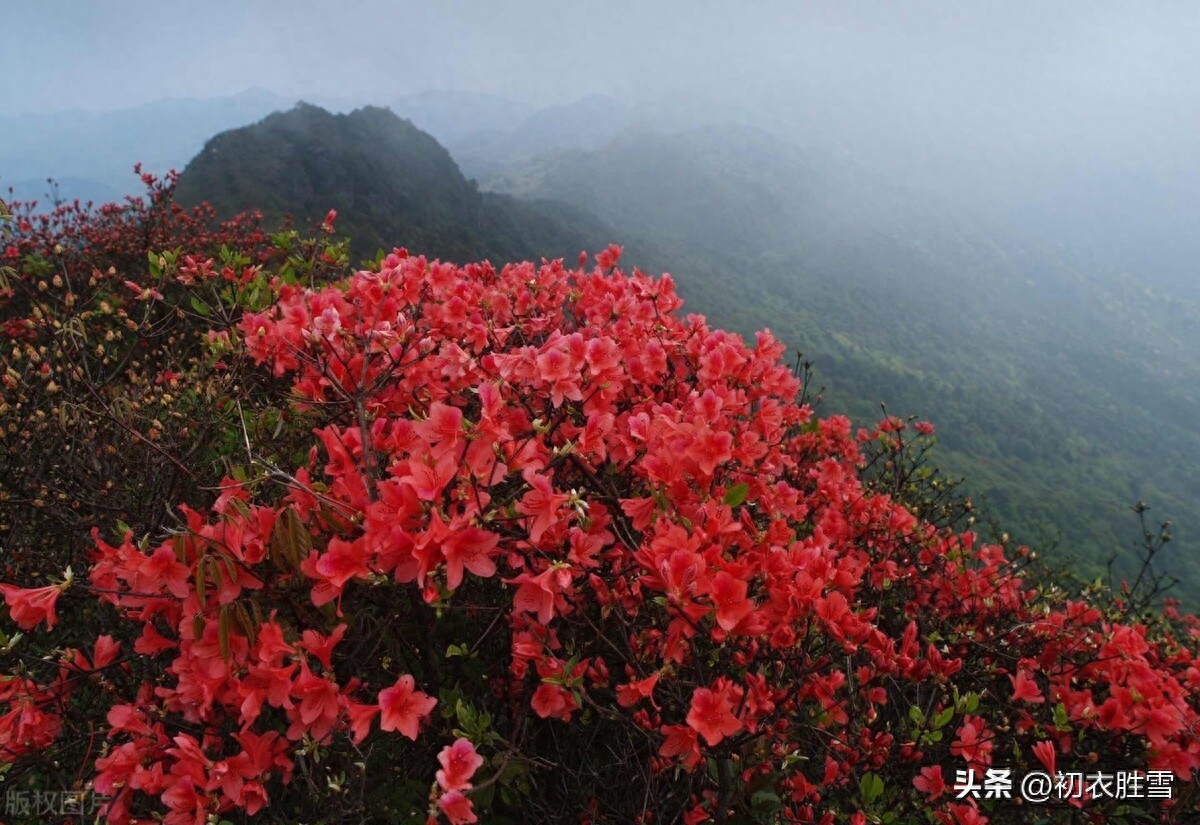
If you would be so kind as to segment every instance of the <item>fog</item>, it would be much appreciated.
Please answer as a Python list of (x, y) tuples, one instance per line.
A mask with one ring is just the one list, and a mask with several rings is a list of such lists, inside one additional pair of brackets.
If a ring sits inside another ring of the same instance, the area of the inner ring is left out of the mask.
[(1054, 133), (1136, 114), (1165, 116), (1182, 104), (1197, 102), (1196, 41), (1200, 14), (1193, 5), (1029, 2), (908, 3), (680, 2), (454, 2), (428, 3), (351, 0), (347, 2), (216, 0), (199, 7), (134, 0), (99, 2), (50, 0), (36, 4), (11, 4), (5, 11), (5, 46), (13, 76), (0, 95), (7, 111), (124, 107), (165, 97), (224, 95), (257, 85), (281, 93), (385, 99), (431, 87), (485, 91), (543, 105), (592, 93), (647, 98), (681, 93), (742, 100), (749, 93), (798, 103), (797, 92), (840, 101), (851, 111), (877, 109), (879, 116), (937, 128), (943, 114), (954, 112), (1018, 118), (1009, 134), (1033, 133), (1027, 149)]
[(879, 3), (551, 2), (305, 2), (217, 0), (200, 5), (123, 0), (105, 2), (52, 1), (8, 4), (3, 13), (8, 76), (0, 86), (0, 110), (8, 114), (128, 108), (168, 98), (220, 97), (253, 88), (343, 107), (389, 101), (430, 89), (489, 93), (527, 106), (545, 106), (603, 93), (627, 103), (693, 113), (699, 118), (749, 121), (799, 140), (843, 150), (894, 178), (919, 184), (973, 208), (992, 212), (1104, 263), (1193, 294), (1200, 198), (1200, 7), (1190, 3), (933, 2)]

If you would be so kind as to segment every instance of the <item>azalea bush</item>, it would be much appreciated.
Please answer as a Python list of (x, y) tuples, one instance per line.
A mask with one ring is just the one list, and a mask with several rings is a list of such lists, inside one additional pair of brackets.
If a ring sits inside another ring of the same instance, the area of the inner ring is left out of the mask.
[[(931, 444), (932, 425), (888, 417), (870, 432), (813, 412), (779, 342), (763, 331), (750, 343), (683, 312), (671, 279), (619, 271), (615, 246), (570, 270), (562, 263), (451, 266), (399, 251), (352, 272), (325, 241), (298, 256), (292, 235), (251, 274), (181, 249), (155, 262), (127, 294), (152, 310), (174, 304), (197, 343), (179, 388), (194, 391), (214, 374), (239, 376), (196, 405), (213, 431), (192, 456), (220, 478), (208, 489), (180, 489), (176, 524), (118, 524), (98, 513), (85, 566), (1, 586), (10, 620), (0, 644), (0, 757), (9, 787), (62, 786), (92, 797), (107, 821), (189, 823), (227, 820), (497, 822), (1159, 822), (1195, 816), (1200, 755), (1200, 624), (1174, 612), (1133, 616), (1110, 598), (1074, 597), (1025, 571), (1026, 557), (954, 529), (963, 512), (908, 460)], [(1149, 770), (1171, 798), (1131, 800), (1093, 790), (1036, 805), (955, 789), (957, 773), (996, 771), (1098, 774)], [(146, 439), (144, 418), (128, 421)]]
[[(184, 210), (172, 200), (173, 182), (145, 174), (146, 196), (92, 210), (76, 201), (39, 214), (35, 204), (17, 204), (0, 245), (9, 275), (0, 282), (0, 328), (5, 368), (0, 380), (0, 529), (6, 579), (17, 580), (86, 567), (92, 526), (123, 521), (144, 532), (157, 530), (169, 521), (171, 509), (197, 487), (215, 485), (222, 475), (211, 473), (205, 449), (226, 427), (212, 407), (243, 379), (230, 364), (208, 356), (207, 339), (221, 337), (236, 316), (199, 318), (197, 310), (218, 302), (254, 278), (271, 253), (271, 244), (252, 215), (219, 225), (207, 209)], [(215, 271), (198, 271), (209, 255), (223, 262)]]

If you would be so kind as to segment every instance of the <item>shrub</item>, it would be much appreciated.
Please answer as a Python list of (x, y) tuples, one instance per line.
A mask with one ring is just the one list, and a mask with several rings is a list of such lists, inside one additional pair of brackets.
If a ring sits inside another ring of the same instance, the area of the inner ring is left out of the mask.
[[(1156, 789), (1169, 780), (1173, 799), (1134, 802), (1094, 792), (1035, 806), (1053, 821), (1169, 821), (1196, 809), (1200, 626), (1185, 616), (1118, 622), (1105, 602), (1071, 599), (1051, 585), (1027, 579), (1001, 548), (915, 517), (884, 474), (864, 482), (868, 452), (920, 450), (931, 429), (888, 418), (874, 432), (853, 432), (845, 417), (815, 418), (769, 332), (748, 343), (682, 313), (671, 279), (618, 271), (615, 246), (570, 271), (562, 263), (450, 266), (397, 252), (336, 282), (298, 276), (293, 262), (253, 273), (258, 295), (232, 294), (210, 347), (199, 346), (184, 385), (195, 391), (218, 361), (244, 379), (221, 389), (225, 409), (212, 420), (226, 458), (215, 501), (181, 504), (177, 529), (97, 530), (89, 567), (45, 584), (3, 588), (12, 621), (32, 636), (0, 640), (10, 675), (0, 686), (0, 745), (11, 782), (66, 776), (102, 799), (108, 820), (180, 823), (252, 815), (280, 821), (613, 822), (1026, 822), (1016, 800), (956, 793), (957, 770), (1104, 774), (1153, 770)], [(217, 270), (179, 252), (148, 273), (190, 295)], [(68, 627), (67, 603), (93, 603), (91, 625)], [(200, 331), (213, 316), (197, 308), (190, 318)]]

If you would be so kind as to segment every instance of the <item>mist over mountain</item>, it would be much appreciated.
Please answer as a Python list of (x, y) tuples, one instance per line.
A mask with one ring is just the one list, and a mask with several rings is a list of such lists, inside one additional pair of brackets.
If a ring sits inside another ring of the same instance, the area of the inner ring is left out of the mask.
[(457, 90), (427, 90), (397, 98), (387, 107), (400, 116), (421, 125), (422, 130), (432, 135), (445, 146), (452, 146), (458, 141), (478, 136), (507, 135), (519, 129), (538, 110), (531, 105), (514, 101), (498, 95), (466, 92)]
[[(457, 91), (428, 91), (396, 100), (389, 108), (420, 126), (448, 149), (466, 176), (482, 180), (523, 168), (532, 161), (554, 152), (600, 148), (627, 132), (650, 131), (670, 133), (699, 127), (712, 122), (714, 114), (687, 97), (672, 97), (634, 102), (601, 93), (543, 107), (531, 107), (494, 95), (471, 94)], [(727, 113), (717, 112), (718, 120)]]
[(1174, 570), (1194, 588), (1200, 577), (1192, 548), (1197, 536), (1189, 504), (1200, 491), (1200, 441), (1193, 425), (1200, 403), (1195, 389), (1200, 352), (1200, 305), (1109, 268), (1100, 268), (990, 214), (972, 214), (948, 199), (888, 177), (841, 154), (791, 144), (761, 130), (726, 125), (666, 134), (643, 130), (626, 133), (598, 149), (558, 150), (485, 182), (486, 186), (516, 195), (566, 200), (594, 212), (629, 237), (692, 253), (675, 271), (689, 306), (744, 332), (765, 325), (814, 360), (832, 406), (866, 423), (879, 415), (879, 401), (892, 413), (925, 415), (939, 423), (943, 463), (963, 476), (1013, 535), (1042, 546), (1057, 543), (1056, 558), (1073, 558), (1078, 568), (1097, 576), (1114, 553), (1128, 564), (1138, 531), (1128, 507), (1140, 499), (1155, 503), (1155, 515), (1175, 518), (1182, 540), (1173, 556)]
[[(52, 114), (0, 115), (0, 192), (13, 188), (17, 199), (47, 201), (52, 194), (64, 200), (108, 202), (141, 192), (141, 183), (132, 168), (137, 162), (156, 174), (182, 168), (215, 133), (256, 121), (275, 110), (291, 106), (293, 100), (262, 90), (254, 90), (226, 97), (207, 99), (172, 99), (114, 111), (69, 110)], [(59, 184), (51, 193), (47, 177)]]

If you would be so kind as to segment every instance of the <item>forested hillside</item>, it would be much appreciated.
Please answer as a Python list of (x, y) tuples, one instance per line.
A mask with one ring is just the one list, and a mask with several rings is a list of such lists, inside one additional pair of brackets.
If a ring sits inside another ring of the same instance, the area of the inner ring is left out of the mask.
[(841, 156), (798, 149), (753, 129), (707, 127), (679, 134), (631, 133), (598, 150), (558, 151), (487, 183), (500, 192), (571, 201), (615, 225), (626, 239), (642, 239), (679, 254), (653, 262), (675, 271), (690, 307), (743, 331), (767, 326), (814, 361), (832, 409), (851, 411), (859, 422), (874, 421), (883, 401), (891, 413), (927, 415), (939, 424), (940, 461), (960, 476), (1012, 536), (1042, 546), (1089, 578), (1101, 574), (1114, 554), (1128, 572), (1141, 531), (1131, 505), (1147, 501), (1151, 517), (1174, 519), (1176, 543), (1167, 561), (1192, 599), (1200, 592), (1200, 525), (1192, 505), (1200, 491), (1200, 434), (1196, 432), (1200, 307), (1137, 285), (1128, 276), (1080, 267), (1065, 253), (994, 222), (952, 209), (926, 193), (895, 184)]

